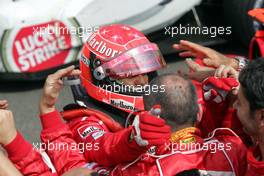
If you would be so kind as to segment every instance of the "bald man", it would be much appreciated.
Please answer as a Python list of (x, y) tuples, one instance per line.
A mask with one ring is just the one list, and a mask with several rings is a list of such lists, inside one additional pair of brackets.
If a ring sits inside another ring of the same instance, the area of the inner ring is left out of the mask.
[[(153, 91), (148, 95), (144, 95), (144, 105), (147, 111), (151, 111), (151, 108), (156, 105), (160, 105), (161, 109), (160, 118), (163, 118), (173, 131), (169, 140), (164, 145), (156, 146), (156, 153), (155, 154), (146, 153), (133, 162), (119, 165), (113, 170), (112, 175), (176, 175), (184, 171), (197, 169), (201, 175), (205, 174), (214, 175), (231, 175), (244, 176), (246, 169), (246, 149), (239, 137), (234, 134), (230, 129), (216, 129), (209, 138), (205, 139), (201, 138), (201, 133), (199, 129), (194, 127), (199, 109), (198, 107), (196, 91), (194, 86), (190, 80), (184, 78), (174, 74), (167, 74), (156, 78), (150, 82), (150, 86), (161, 87), (161, 86), (165, 87), (165, 91)], [(152, 115), (146, 111), (140, 114), (138, 118), (144, 120)]]

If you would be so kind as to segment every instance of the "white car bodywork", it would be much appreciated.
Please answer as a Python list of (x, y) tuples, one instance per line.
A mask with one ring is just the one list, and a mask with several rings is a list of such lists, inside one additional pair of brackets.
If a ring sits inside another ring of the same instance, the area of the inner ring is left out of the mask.
[[(162, 28), (173, 23), (194, 6), (200, 3), (201, 0), (187, 0), (189, 1), (179, 0), (166, 1), (162, 0), (121, 0), (13, 0), (0, 0), (0, 31), (1, 43), (3, 40), (3, 35), (8, 29), (12, 35), (17, 35), (13, 31), (18, 31), (26, 27), (48, 22), (53, 20), (66, 21), (73, 18), (78, 22), (80, 26), (87, 28), (92, 28), (107, 24), (116, 23), (128, 24), (147, 34)], [(5, 45), (0, 52), (6, 52), (5, 50), (11, 50), (13, 39), (6, 42), (10, 45)], [(8, 61), (3, 62), (0, 54), (0, 72), (6, 72), (6, 66), (2, 66)], [(9, 68), (8, 72), (23, 72), (22, 70)], [(76, 43), (70, 46), (80, 48), (81, 44)], [(67, 60), (68, 64), (71, 61), (76, 60), (76, 58), (72, 58)], [(83, 43), (86, 39), (85, 35), (82, 39)], [(72, 54), (72, 57), (76, 56), (76, 54)], [(164, 6), (160, 4), (164, 2)]]

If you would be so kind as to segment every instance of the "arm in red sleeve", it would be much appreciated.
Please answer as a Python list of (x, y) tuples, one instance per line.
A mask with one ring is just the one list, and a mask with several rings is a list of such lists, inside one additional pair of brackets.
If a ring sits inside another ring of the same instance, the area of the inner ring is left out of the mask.
[(95, 131), (91, 133), (87, 136), (85, 140), (85, 144), (93, 146), (94, 147), (90, 150), (85, 150), (84, 154), (87, 161), (92, 161), (96, 162), (101, 165), (109, 167), (110, 166), (115, 166), (120, 163), (129, 162), (135, 160), (138, 156), (147, 151), (147, 148), (138, 146), (134, 140), (130, 140), (130, 137), (132, 129), (128, 128), (114, 133), (110, 132), (99, 131)]
[(67, 125), (62, 122), (59, 112), (56, 109), (56, 111), (49, 113), (41, 115), (40, 117), (43, 129), (41, 133), (41, 138), (42, 142), (46, 144), (46, 151), (51, 159), (59, 175), (60, 175), (73, 168), (83, 167), (86, 163), (84, 157), (79, 151), (77, 145), (77, 144), (72, 138), (72, 134)]
[[(93, 113), (84, 114), (81, 110), (80, 113), (75, 113), (74, 118), (72, 116), (71, 118), (67, 117), (66, 119), (72, 119), (68, 123), (68, 125), (71, 130), (74, 137), (74, 140), (78, 142), (78, 144), (83, 144), (85, 147), (84, 154), (87, 162), (96, 162), (100, 165), (107, 167), (115, 166), (117, 164), (124, 162), (129, 162), (137, 158), (138, 156), (147, 151), (147, 147), (140, 147), (134, 140), (130, 140), (130, 137), (132, 129), (120, 129), (116, 132), (112, 132), (111, 129), (113, 124), (107, 122)], [(73, 116), (73, 113), (70, 115)]]
[(4, 147), (6, 150), (8, 154), (9, 158), (20, 172), (24, 175), (39, 176), (57, 176), (57, 174), (56, 173), (52, 173), (52, 171), (45, 163), (41, 155), (37, 150), (38, 149), (34, 149), (32, 145), (26, 141), (20, 133), (17, 133), (17, 135), (13, 141), (5, 146)]

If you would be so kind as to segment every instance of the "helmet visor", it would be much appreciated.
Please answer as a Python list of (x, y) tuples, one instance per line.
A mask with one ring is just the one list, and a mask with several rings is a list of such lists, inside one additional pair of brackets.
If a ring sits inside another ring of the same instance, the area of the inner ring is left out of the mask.
[(116, 56), (111, 60), (98, 67), (94, 70), (94, 75), (99, 81), (107, 76), (115, 78), (125, 78), (147, 73), (158, 70), (166, 65), (166, 63), (157, 45), (153, 43), (148, 43), (150, 44), (145, 44), (129, 50)]

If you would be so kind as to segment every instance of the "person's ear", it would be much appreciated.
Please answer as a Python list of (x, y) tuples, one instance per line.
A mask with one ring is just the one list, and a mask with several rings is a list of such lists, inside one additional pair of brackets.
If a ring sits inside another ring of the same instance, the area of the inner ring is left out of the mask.
[(261, 112), (260, 111), (261, 115), (260, 113), (261, 117), (261, 118), (264, 122), (264, 108), (260, 110)]
[(264, 127), (264, 108), (256, 111), (256, 115), (257, 121), (260, 127), (260, 128)]
[(255, 141), (259, 142), (263, 141), (263, 137), (262, 137), (264, 133), (264, 107), (263, 109), (257, 110), (255, 116), (257, 120), (256, 122), (258, 126), (258, 134), (256, 139), (258, 139)]

